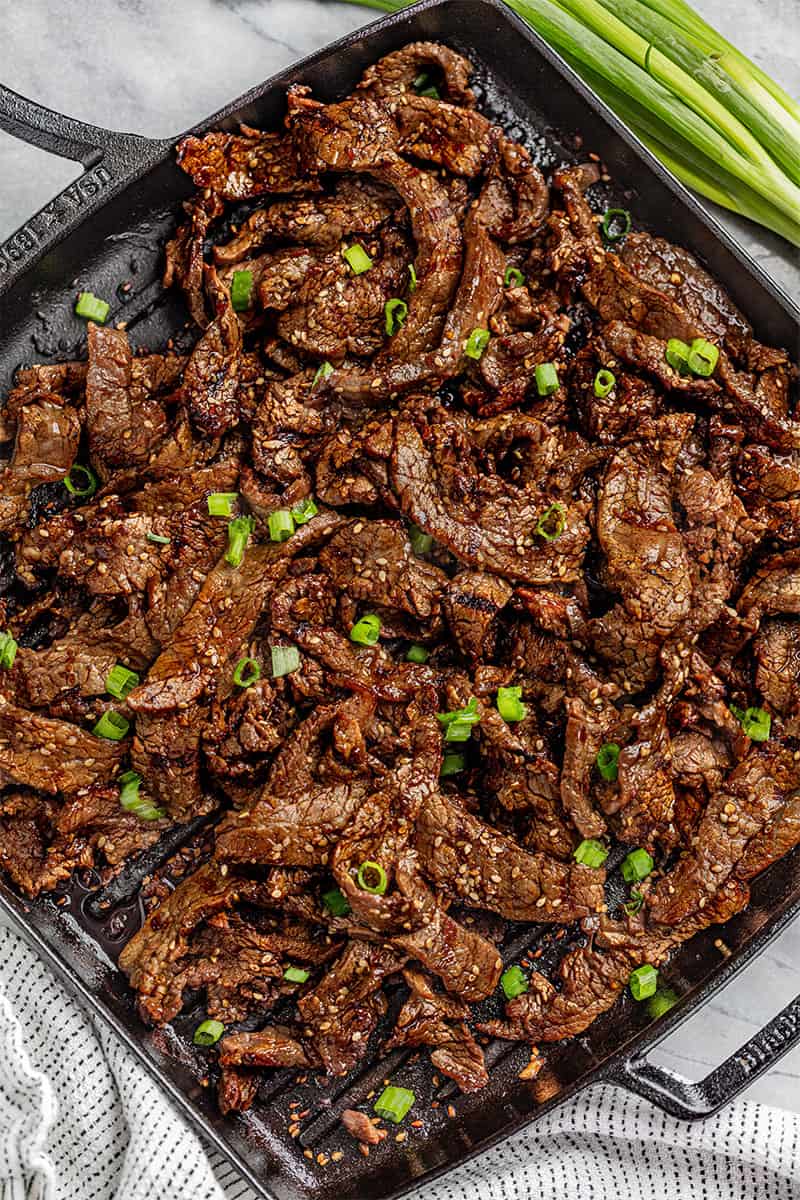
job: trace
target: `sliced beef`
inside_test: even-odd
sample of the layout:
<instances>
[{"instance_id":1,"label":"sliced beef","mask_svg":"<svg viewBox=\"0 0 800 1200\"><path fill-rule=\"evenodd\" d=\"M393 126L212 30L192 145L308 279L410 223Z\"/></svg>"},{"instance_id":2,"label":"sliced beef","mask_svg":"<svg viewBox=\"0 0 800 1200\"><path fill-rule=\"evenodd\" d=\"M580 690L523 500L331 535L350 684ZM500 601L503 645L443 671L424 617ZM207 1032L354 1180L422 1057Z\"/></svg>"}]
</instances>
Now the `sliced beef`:
<instances>
[{"instance_id":1,"label":"sliced beef","mask_svg":"<svg viewBox=\"0 0 800 1200\"><path fill-rule=\"evenodd\" d=\"M265 194L317 191L320 185L314 172L307 170L297 155L291 140L282 134L259 131L242 125L239 134L212 132L201 138L190 136L183 139L178 148L178 163L201 191L207 189L224 199L238 201Z\"/></svg>"},{"instance_id":2,"label":"sliced beef","mask_svg":"<svg viewBox=\"0 0 800 1200\"><path fill-rule=\"evenodd\" d=\"M394 1033L385 1047L387 1051L399 1046L425 1046L431 1049L431 1062L435 1068L456 1081L462 1093L479 1090L487 1084L488 1078L483 1052L466 1025L469 1009L464 1003L436 992L424 974L407 968L402 974L411 991L397 1020Z\"/></svg>"},{"instance_id":3,"label":"sliced beef","mask_svg":"<svg viewBox=\"0 0 800 1200\"><path fill-rule=\"evenodd\" d=\"M416 420L408 413L397 419L391 464L391 482L403 512L465 563L514 580L540 584L575 579L589 534L579 504L562 504L563 533L549 541L536 530L546 511L552 507L548 497L531 487L516 488L497 475L480 473L465 425L440 411L427 420Z\"/></svg>"},{"instance_id":4,"label":"sliced beef","mask_svg":"<svg viewBox=\"0 0 800 1200\"><path fill-rule=\"evenodd\" d=\"M754 651L757 661L756 684L769 710L781 714L785 719L796 718L800 715L800 626L795 622L782 618L773 618L763 622L754 644Z\"/></svg>"},{"instance_id":5,"label":"sliced beef","mask_svg":"<svg viewBox=\"0 0 800 1200\"><path fill-rule=\"evenodd\" d=\"M468 661L475 662L492 658L497 632L497 617L508 602L513 592L513 587L502 578L479 571L464 571L457 573L450 581L444 601L445 613L450 631L460 651Z\"/></svg>"},{"instance_id":6,"label":"sliced beef","mask_svg":"<svg viewBox=\"0 0 800 1200\"><path fill-rule=\"evenodd\" d=\"M443 44L432 42L415 42L384 56L366 70L358 87L382 98L392 99L412 91L415 81L421 74L432 73L437 85L441 82L444 97L452 103L470 106L474 104L474 96L468 85L472 67L470 61Z\"/></svg>"},{"instance_id":7,"label":"sliced beef","mask_svg":"<svg viewBox=\"0 0 800 1200\"><path fill-rule=\"evenodd\" d=\"M89 322L88 331L89 363L86 384L86 420L92 461L106 471L120 466L141 465L148 461L151 450L165 436L167 418L163 405L149 392L152 381L134 358L125 331Z\"/></svg>"},{"instance_id":8,"label":"sliced beef","mask_svg":"<svg viewBox=\"0 0 800 1200\"><path fill-rule=\"evenodd\" d=\"M40 484L56 482L64 478L76 458L81 425L74 409L54 403L52 399L44 398L20 408L17 418L15 443L10 461L0 472L0 532L10 532L14 527L26 522L29 496L32 489Z\"/></svg>"},{"instance_id":9,"label":"sliced beef","mask_svg":"<svg viewBox=\"0 0 800 1200\"><path fill-rule=\"evenodd\" d=\"M0 780L32 788L53 795L57 793L71 794L96 782L103 782L111 776L121 759L123 751L121 744L99 737L69 722L47 718L16 706L0 695Z\"/></svg>"},{"instance_id":10,"label":"sliced beef","mask_svg":"<svg viewBox=\"0 0 800 1200\"><path fill-rule=\"evenodd\" d=\"M269 239L280 239L335 250L347 233L374 234L394 213L398 205L396 196L388 189L368 179L349 178L345 176L338 180L333 194L272 202L269 206L258 209L247 218L231 241L214 249L214 260L222 266L238 263Z\"/></svg>"},{"instance_id":11,"label":"sliced beef","mask_svg":"<svg viewBox=\"0 0 800 1200\"><path fill-rule=\"evenodd\" d=\"M233 309L229 291L220 285L213 268L205 268L206 283L213 300L215 317L197 344L187 364L184 374L182 391L189 415L199 431L206 435L217 436L235 425L239 418L239 394L238 377L242 348L241 325Z\"/></svg>"},{"instance_id":12,"label":"sliced beef","mask_svg":"<svg viewBox=\"0 0 800 1200\"><path fill-rule=\"evenodd\" d=\"M438 792L421 811L417 819L416 845L424 871L442 890L471 904L519 921L569 921L596 911L603 903L604 872L576 864L567 865L546 855L528 853L507 835L496 830L472 814L455 798Z\"/></svg>"}]
</instances>

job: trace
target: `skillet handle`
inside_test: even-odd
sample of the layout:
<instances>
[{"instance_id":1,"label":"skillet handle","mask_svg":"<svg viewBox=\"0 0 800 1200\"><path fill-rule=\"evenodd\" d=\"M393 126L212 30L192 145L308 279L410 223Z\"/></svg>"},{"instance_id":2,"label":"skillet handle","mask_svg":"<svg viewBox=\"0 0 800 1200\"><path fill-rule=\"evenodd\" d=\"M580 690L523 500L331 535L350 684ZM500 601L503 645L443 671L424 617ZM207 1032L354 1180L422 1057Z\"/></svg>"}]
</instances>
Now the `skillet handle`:
<instances>
[{"instance_id":1,"label":"skillet handle","mask_svg":"<svg viewBox=\"0 0 800 1200\"><path fill-rule=\"evenodd\" d=\"M162 157L171 140L150 139L136 135L111 131L76 120L36 103L0 84L0 129L53 154L79 162L84 168L84 173L0 245L0 293L20 268L29 265L59 241L70 225L85 217L111 194L116 192L137 175Z\"/></svg>"},{"instance_id":2,"label":"skillet handle","mask_svg":"<svg viewBox=\"0 0 800 1200\"><path fill-rule=\"evenodd\" d=\"M646 1099L671 1115L686 1120L698 1120L712 1115L736 1097L740 1092L777 1063L779 1059L800 1041L800 997L797 997L735 1053L703 1079L696 1082L649 1061L645 1055L626 1059L610 1077L610 1081L622 1086Z\"/></svg>"}]
</instances>

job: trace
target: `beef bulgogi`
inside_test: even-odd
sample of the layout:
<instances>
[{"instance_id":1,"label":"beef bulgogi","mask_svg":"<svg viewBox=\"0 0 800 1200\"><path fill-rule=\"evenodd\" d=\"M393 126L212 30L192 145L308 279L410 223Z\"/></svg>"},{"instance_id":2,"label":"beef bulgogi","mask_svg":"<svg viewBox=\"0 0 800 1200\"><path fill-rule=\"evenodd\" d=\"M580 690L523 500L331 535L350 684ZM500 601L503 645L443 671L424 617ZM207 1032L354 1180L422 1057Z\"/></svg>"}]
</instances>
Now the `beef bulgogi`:
<instances>
[{"instance_id":1,"label":"beef bulgogi","mask_svg":"<svg viewBox=\"0 0 800 1200\"><path fill-rule=\"evenodd\" d=\"M795 370L785 352L758 344L746 319L689 253L589 203L602 170L593 160L543 175L525 150L477 109L467 60L441 44L415 43L377 62L345 100L322 105L303 86L290 89L284 127L184 138L177 159L198 188L166 253L165 285L182 289L198 337L191 353L133 353L125 329L88 325L88 360L22 369L0 415L7 452L0 493L6 593L0 607L0 867L31 898L92 867L104 881L174 828L205 821L196 862L151 897L145 922L119 956L146 1023L168 1023L199 993L217 1049L223 1111L252 1105L262 1073L282 1066L343 1076L377 1044L426 1048L436 1069L470 1092L488 1081L480 1035L545 1043L579 1035L627 989L646 999L675 946L746 907L750 880L800 842L800 424L793 419ZM571 932L554 977L500 957L508 922ZM347 1112L345 1124L365 1144L385 1136L363 1112ZM476 1020L473 1006L499 992L508 999L500 1018ZM387 1040L387 981L405 997Z\"/></svg>"}]
</instances>

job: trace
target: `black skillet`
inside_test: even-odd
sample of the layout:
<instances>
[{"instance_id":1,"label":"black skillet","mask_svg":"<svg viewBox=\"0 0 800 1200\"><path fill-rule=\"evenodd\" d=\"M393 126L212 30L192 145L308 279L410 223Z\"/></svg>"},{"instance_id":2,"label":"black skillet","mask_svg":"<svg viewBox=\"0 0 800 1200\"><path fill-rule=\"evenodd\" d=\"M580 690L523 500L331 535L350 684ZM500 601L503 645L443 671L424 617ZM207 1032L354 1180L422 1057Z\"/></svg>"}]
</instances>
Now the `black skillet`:
<instances>
[{"instance_id":1,"label":"black skillet","mask_svg":"<svg viewBox=\"0 0 800 1200\"><path fill-rule=\"evenodd\" d=\"M649 1061L651 1049L745 965L800 911L800 853L794 852L755 881L751 906L723 927L703 932L681 949L664 975L683 999L664 1019L651 1023L642 1007L624 998L583 1036L548 1050L546 1069L535 1083L517 1078L528 1057L524 1048L498 1042L488 1047L491 1083L479 1094L462 1097L434 1078L427 1063L395 1052L386 1060L374 1045L366 1066L344 1081L298 1084L291 1072L275 1072L263 1087L253 1111L244 1118L221 1118L205 1080L210 1063L184 1036L198 1015L179 1018L174 1029L146 1031L134 1013L132 998L114 962L121 946L140 922L135 869L126 872L114 906L100 914L92 878L75 880L59 897L26 902L0 882L0 919L16 928L87 1006L104 1018L199 1130L229 1158L260 1196L285 1200L389 1200L511 1134L592 1082L620 1083L680 1118L701 1119L722 1107L800 1040L800 997L769 1022L745 1046L699 1083L687 1080ZM691 249L723 283L769 345L800 345L800 312L544 43L497 0L425 0L327 48L249 92L199 127L234 129L239 121L274 127L282 117L286 87L297 80L310 84L321 99L331 100L349 92L368 63L414 39L440 39L466 51L476 64L483 104L515 136L525 141L545 168L592 151L601 156L614 177L615 199L632 210L635 222ZM85 328L72 312L76 291L86 288L112 302L111 321L126 320L133 345L157 348L171 336L185 337L186 311L160 287L163 244L192 185L173 163L173 140L156 141L115 133L63 117L0 87L0 126L39 147L83 163L85 173L0 247L0 395L21 362L55 360L83 353ZM338 1126L341 1109L366 1103L366 1095L388 1075L416 1090L415 1114L424 1124L400 1144L391 1136L364 1158ZM510 961L543 933L532 926L509 939L503 951ZM288 1134L290 1100L296 1112L311 1110L298 1140Z\"/></svg>"}]
</instances>

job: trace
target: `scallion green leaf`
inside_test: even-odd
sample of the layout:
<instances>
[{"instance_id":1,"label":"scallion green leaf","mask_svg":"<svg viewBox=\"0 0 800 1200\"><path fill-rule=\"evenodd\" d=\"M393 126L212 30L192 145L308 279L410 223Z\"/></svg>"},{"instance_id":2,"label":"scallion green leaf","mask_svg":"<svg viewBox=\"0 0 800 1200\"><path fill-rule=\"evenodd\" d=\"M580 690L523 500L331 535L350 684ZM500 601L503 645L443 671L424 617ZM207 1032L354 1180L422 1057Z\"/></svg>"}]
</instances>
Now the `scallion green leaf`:
<instances>
[{"instance_id":1,"label":"scallion green leaf","mask_svg":"<svg viewBox=\"0 0 800 1200\"><path fill-rule=\"evenodd\" d=\"M121 664L117 664L109 671L105 681L105 689L108 694L119 700L125 700L132 690L139 685L140 677L137 672L130 670Z\"/></svg>"},{"instance_id":2,"label":"scallion green leaf","mask_svg":"<svg viewBox=\"0 0 800 1200\"><path fill-rule=\"evenodd\" d=\"M606 860L608 856L608 850L601 842L595 839L584 839L573 852L573 856L578 863L594 868L599 868Z\"/></svg>"},{"instance_id":3,"label":"scallion green leaf","mask_svg":"<svg viewBox=\"0 0 800 1200\"><path fill-rule=\"evenodd\" d=\"M304 525L310 521L314 516L318 514L318 508L313 498L309 496L305 498L291 510L291 516L296 526Z\"/></svg>"},{"instance_id":4,"label":"scallion green leaf","mask_svg":"<svg viewBox=\"0 0 800 1200\"><path fill-rule=\"evenodd\" d=\"M104 324L111 308L108 303L90 292L80 292L74 310L76 315L87 320L91 320L99 324Z\"/></svg>"},{"instance_id":5,"label":"scallion green leaf","mask_svg":"<svg viewBox=\"0 0 800 1200\"><path fill-rule=\"evenodd\" d=\"M415 1093L408 1089L395 1086L387 1086L375 1102L374 1110L377 1115L396 1124L400 1123L407 1114L415 1102Z\"/></svg>"},{"instance_id":6,"label":"scallion green leaf","mask_svg":"<svg viewBox=\"0 0 800 1200\"><path fill-rule=\"evenodd\" d=\"M233 682L240 688L247 689L259 680L261 675L261 669L259 664L255 659L248 657L242 657L237 663L233 673Z\"/></svg>"},{"instance_id":7,"label":"scallion green leaf","mask_svg":"<svg viewBox=\"0 0 800 1200\"><path fill-rule=\"evenodd\" d=\"M616 377L611 371L605 368L602 368L596 373L593 384L594 395L601 398L607 397L616 384Z\"/></svg>"},{"instance_id":8,"label":"scallion green leaf","mask_svg":"<svg viewBox=\"0 0 800 1200\"><path fill-rule=\"evenodd\" d=\"M350 913L350 906L346 898L338 887L322 893L322 900L324 905L334 916L343 917Z\"/></svg>"},{"instance_id":9,"label":"scallion green leaf","mask_svg":"<svg viewBox=\"0 0 800 1200\"><path fill-rule=\"evenodd\" d=\"M562 504L555 502L544 511L538 520L534 531L547 541L557 540L563 533L566 526L566 510Z\"/></svg>"},{"instance_id":10,"label":"scallion green leaf","mask_svg":"<svg viewBox=\"0 0 800 1200\"><path fill-rule=\"evenodd\" d=\"M81 498L89 498L96 492L99 484L97 476L90 467L74 463L62 482L71 495Z\"/></svg>"},{"instance_id":11,"label":"scallion green leaf","mask_svg":"<svg viewBox=\"0 0 800 1200\"><path fill-rule=\"evenodd\" d=\"M365 860L358 868L356 878L360 889L371 894L382 895L386 893L388 882L386 871L380 864L371 860Z\"/></svg>"},{"instance_id":12,"label":"scallion green leaf","mask_svg":"<svg viewBox=\"0 0 800 1200\"><path fill-rule=\"evenodd\" d=\"M408 304L402 299L395 298L387 301L384 307L385 321L385 331L388 336L393 336L402 326L405 322L408 312Z\"/></svg>"},{"instance_id":13,"label":"scallion green leaf","mask_svg":"<svg viewBox=\"0 0 800 1200\"><path fill-rule=\"evenodd\" d=\"M208 1047L216 1044L224 1033L224 1026L220 1021L208 1019L202 1022L195 1030L193 1036L193 1043L198 1046Z\"/></svg>"},{"instance_id":14,"label":"scallion green leaf","mask_svg":"<svg viewBox=\"0 0 800 1200\"><path fill-rule=\"evenodd\" d=\"M595 762L598 770L603 779L609 782L616 782L618 775L618 764L620 752L620 747L615 743L604 743L597 753Z\"/></svg>"},{"instance_id":15,"label":"scallion green leaf","mask_svg":"<svg viewBox=\"0 0 800 1200\"><path fill-rule=\"evenodd\" d=\"M623 879L628 883L638 882L646 878L652 871L654 867L654 860L645 848L637 848L629 853L621 864L621 871Z\"/></svg>"},{"instance_id":16,"label":"scallion green leaf","mask_svg":"<svg viewBox=\"0 0 800 1200\"><path fill-rule=\"evenodd\" d=\"M277 678L290 674L297 670L300 665L300 655L297 646L273 645L271 649L272 677Z\"/></svg>"},{"instance_id":17,"label":"scallion green leaf","mask_svg":"<svg viewBox=\"0 0 800 1200\"><path fill-rule=\"evenodd\" d=\"M369 255L360 244L355 243L342 251L342 255L355 275L359 275L369 270L373 266L373 261Z\"/></svg>"},{"instance_id":18,"label":"scallion green leaf","mask_svg":"<svg viewBox=\"0 0 800 1200\"><path fill-rule=\"evenodd\" d=\"M284 970L283 978L288 982L299 983L306 983L310 976L310 972L306 969L290 966Z\"/></svg>"},{"instance_id":19,"label":"scallion green leaf","mask_svg":"<svg viewBox=\"0 0 800 1200\"><path fill-rule=\"evenodd\" d=\"M126 718L111 708L103 713L92 729L93 735L109 740L118 741L124 738L129 731L130 723Z\"/></svg>"},{"instance_id":20,"label":"scallion green leaf","mask_svg":"<svg viewBox=\"0 0 800 1200\"><path fill-rule=\"evenodd\" d=\"M223 493L219 492L214 492L209 495L207 499L207 506L209 515L213 516L230 517L232 513L239 496L238 492Z\"/></svg>"},{"instance_id":21,"label":"scallion green leaf","mask_svg":"<svg viewBox=\"0 0 800 1200\"><path fill-rule=\"evenodd\" d=\"M292 512L287 509L279 509L269 514L268 523L270 537L273 542L282 543L291 538L295 530L295 524Z\"/></svg>"},{"instance_id":22,"label":"scallion green leaf","mask_svg":"<svg viewBox=\"0 0 800 1200\"><path fill-rule=\"evenodd\" d=\"M414 644L409 647L406 656L406 660L413 663L420 664L426 663L429 657L430 653L424 646L418 644Z\"/></svg>"},{"instance_id":23,"label":"scallion green leaf","mask_svg":"<svg viewBox=\"0 0 800 1200\"><path fill-rule=\"evenodd\" d=\"M482 328L475 328L469 335L466 343L464 352L466 356L474 360L479 360L482 356L490 340L490 334L489 330Z\"/></svg>"},{"instance_id":24,"label":"scallion green leaf","mask_svg":"<svg viewBox=\"0 0 800 1200\"><path fill-rule=\"evenodd\" d=\"M522 286L525 282L525 277L521 270L513 266L508 266L505 271L504 276L504 286L508 288L514 288Z\"/></svg>"},{"instance_id":25,"label":"scallion green leaf","mask_svg":"<svg viewBox=\"0 0 800 1200\"><path fill-rule=\"evenodd\" d=\"M650 964L645 964L631 972L629 979L629 987L634 1000L643 1001L653 996L657 991L658 971Z\"/></svg>"},{"instance_id":26,"label":"scallion green leaf","mask_svg":"<svg viewBox=\"0 0 800 1200\"><path fill-rule=\"evenodd\" d=\"M253 271L248 269L238 269L233 272L230 291L232 308L238 312L245 311L250 308L253 286Z\"/></svg>"},{"instance_id":27,"label":"scallion green leaf","mask_svg":"<svg viewBox=\"0 0 800 1200\"><path fill-rule=\"evenodd\" d=\"M536 365L534 373L535 381L537 392L540 397L547 397L555 393L558 389L560 385L557 370L555 366L552 362L547 362Z\"/></svg>"},{"instance_id":28,"label":"scallion green leaf","mask_svg":"<svg viewBox=\"0 0 800 1200\"><path fill-rule=\"evenodd\" d=\"M225 555L226 560L232 567L239 567L243 560L246 546L255 523L251 517L238 517L230 521L227 528L228 536L228 549Z\"/></svg>"},{"instance_id":29,"label":"scallion green leaf","mask_svg":"<svg viewBox=\"0 0 800 1200\"><path fill-rule=\"evenodd\" d=\"M522 686L509 686L507 687L499 687L497 691L497 708L500 714L506 722L517 722L523 720L527 714L527 706L521 701L522 691Z\"/></svg>"},{"instance_id":30,"label":"scallion green leaf","mask_svg":"<svg viewBox=\"0 0 800 1200\"><path fill-rule=\"evenodd\" d=\"M512 965L503 972L500 979L500 984L507 999L512 999L529 991L529 981L527 976L519 965Z\"/></svg>"},{"instance_id":31,"label":"scallion green leaf","mask_svg":"<svg viewBox=\"0 0 800 1200\"><path fill-rule=\"evenodd\" d=\"M601 227L605 238L611 242L615 242L625 237L630 231L632 224L631 214L626 210L619 208L608 208L604 214Z\"/></svg>"},{"instance_id":32,"label":"scallion green leaf","mask_svg":"<svg viewBox=\"0 0 800 1200\"><path fill-rule=\"evenodd\" d=\"M350 640L358 644L369 646L375 645L379 639L381 628L380 618L374 614L365 614L350 630Z\"/></svg>"},{"instance_id":33,"label":"scallion green leaf","mask_svg":"<svg viewBox=\"0 0 800 1200\"><path fill-rule=\"evenodd\" d=\"M0 668L7 669L13 667L17 652L18 644L10 632L0 632Z\"/></svg>"}]
</instances>

